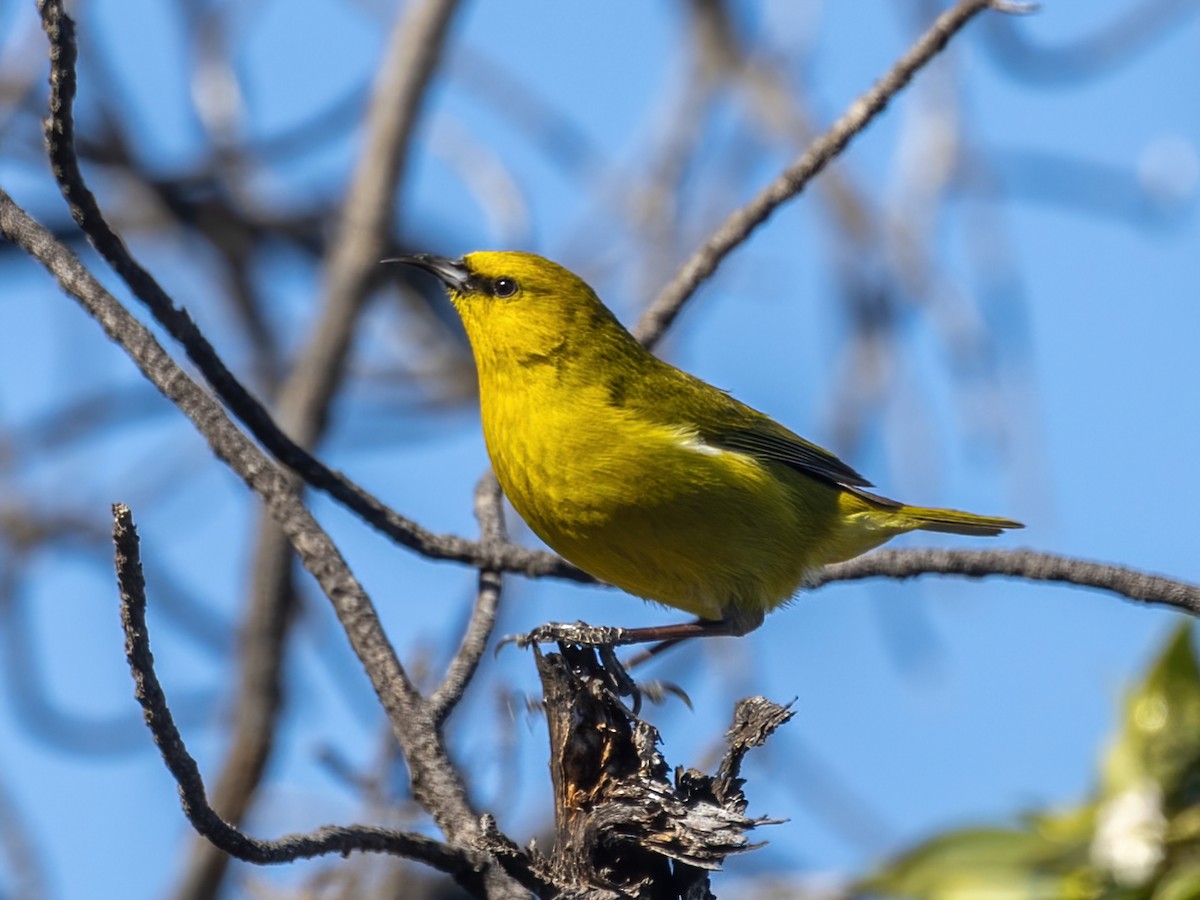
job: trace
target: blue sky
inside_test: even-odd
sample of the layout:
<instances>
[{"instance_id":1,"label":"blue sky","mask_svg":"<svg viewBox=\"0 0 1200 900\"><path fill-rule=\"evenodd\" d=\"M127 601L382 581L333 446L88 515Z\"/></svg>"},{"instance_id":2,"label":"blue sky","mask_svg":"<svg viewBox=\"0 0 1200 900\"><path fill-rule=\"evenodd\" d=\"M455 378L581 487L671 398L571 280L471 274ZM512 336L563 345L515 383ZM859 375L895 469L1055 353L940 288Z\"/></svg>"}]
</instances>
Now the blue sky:
<instances>
[{"instance_id":1,"label":"blue sky","mask_svg":"<svg viewBox=\"0 0 1200 900\"><path fill-rule=\"evenodd\" d=\"M989 52L982 21L975 21L838 163L879 209L892 213L917 187L902 152L930 152L921 123L953 108L963 149L987 177L939 204L925 233L936 271L925 292L901 303L888 388L847 459L891 497L1017 517L1028 529L993 543L1071 554L1199 581L1194 510L1200 501L1200 378L1195 365L1200 228L1195 214L1197 21L1183 17L1139 54L1088 79L1059 83L1014 78ZM797 718L748 763L751 811L790 819L766 832L769 848L733 862L717 889L768 868L783 877L849 874L935 829L1012 817L1082 797L1123 689L1148 661L1175 618L1096 593L1027 583L931 580L843 585L802 596L749 637L678 649L654 671L687 687L695 711L673 704L654 712L671 763L708 766L735 699L753 692L796 704ZM506 245L541 252L584 274L627 323L651 295L621 208L622 195L657 147L686 79L682 4L467 3L453 28L446 75L432 89L398 204L405 240L446 255ZM848 331L837 268L839 246L818 193L811 189L775 215L696 296L662 350L670 359L823 444L833 445ZM0 703L0 768L59 897L159 897L173 881L189 830L148 734L122 726L94 752L76 753L31 731L21 712L27 689L10 676ZM51 497L105 530L112 500L133 505L148 555L220 619L238 618L255 529L242 489L145 388L146 415L95 441L0 476L8 498ZM324 747L365 768L378 756L383 724L330 611L315 597L303 613L280 749L250 830L266 836L365 817L361 802L316 759ZM487 460L471 404L420 419L368 381L338 412L326 457L397 509L435 530L474 534L470 494ZM391 8L277 0L240 14L235 53L254 135L272 135L358 87L376 65ZM46 691L83 717L136 719L107 559L58 551L35 560L15 595ZM128 360L26 260L0 258L0 420L18 430L93 387L142 391ZM770 53L822 123L836 116L908 47L923 16L893 0L734 5L748 38ZM186 47L164 3L102 0L83 9L83 59L100 42L135 122L139 152L165 171L185 169L204 153L179 64ZM412 557L319 498L313 504L378 604L403 657L442 663L474 589L472 572ZM477 777L477 798L518 841L528 838L550 808L542 721L517 710L510 722L515 769L505 769L472 724L492 718L499 690L534 691L531 660L512 649L488 659L452 730L458 755ZM738 155L755 125L725 100L685 178L683 253L795 155L786 143ZM181 704L188 743L210 776L220 759L232 670L229 642L204 645L152 605L150 629L166 690ZM469 62L498 63L566 116L604 162L583 187L470 83ZM509 579L500 630L516 632L550 619L633 625L672 620L675 615L610 591ZM130 242L241 371L246 347L222 342L229 316L202 256L170 235L140 234ZM270 203L295 204L345 185L359 133L348 129L312 160L258 174L252 188ZM314 274L283 253L260 266L282 334L302 336L320 294ZM1016 25L1040 47L1096 33L1127 7L1056 2ZM42 163L0 152L0 184L37 212L56 210ZM25 65L41 65L31 3L0 3L0 51ZM460 175L463 159L509 173L522 214L500 218ZM990 359L955 359L947 327L983 334ZM866 277L890 260L883 246L842 264ZM404 342L384 311L385 339L366 342L364 361ZM291 884L319 864L246 876ZM100 180L102 199L119 204L122 186Z\"/></svg>"}]
</instances>

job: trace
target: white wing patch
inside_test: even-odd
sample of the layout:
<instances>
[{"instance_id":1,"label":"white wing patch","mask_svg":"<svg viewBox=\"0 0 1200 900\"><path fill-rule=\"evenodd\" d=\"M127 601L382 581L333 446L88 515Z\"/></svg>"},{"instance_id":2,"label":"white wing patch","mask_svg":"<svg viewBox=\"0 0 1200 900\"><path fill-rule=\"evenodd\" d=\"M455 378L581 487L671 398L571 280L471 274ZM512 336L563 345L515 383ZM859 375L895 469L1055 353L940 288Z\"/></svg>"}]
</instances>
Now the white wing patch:
<instances>
[{"instance_id":1,"label":"white wing patch","mask_svg":"<svg viewBox=\"0 0 1200 900\"><path fill-rule=\"evenodd\" d=\"M728 451L709 444L702 440L696 432L681 429L676 432L676 439L678 446L689 451L711 456L718 456L725 455Z\"/></svg>"}]
</instances>

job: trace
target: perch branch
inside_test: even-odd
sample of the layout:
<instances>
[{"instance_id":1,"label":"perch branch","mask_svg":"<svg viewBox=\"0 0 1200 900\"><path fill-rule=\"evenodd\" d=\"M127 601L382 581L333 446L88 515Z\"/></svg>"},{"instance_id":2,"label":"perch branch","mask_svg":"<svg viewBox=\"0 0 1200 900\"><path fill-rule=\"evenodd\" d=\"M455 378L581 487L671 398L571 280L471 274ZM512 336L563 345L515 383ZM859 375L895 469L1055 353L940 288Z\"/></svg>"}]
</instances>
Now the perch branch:
<instances>
[{"instance_id":1,"label":"perch branch","mask_svg":"<svg viewBox=\"0 0 1200 900\"><path fill-rule=\"evenodd\" d=\"M707 872L719 869L728 856L756 849L747 833L775 820L745 817L746 802L738 773L743 755L791 717L790 711L759 697L739 702L729 737L729 750L715 777L692 769L677 770L673 784L668 777L669 767L658 749L659 737L655 728L632 713L614 692L611 685L629 676L609 670L593 649L564 644L558 653L536 654L550 736L550 767L554 786L556 837L550 868L556 884L604 888L596 896L646 898L706 896Z\"/></svg>"},{"instance_id":2,"label":"perch branch","mask_svg":"<svg viewBox=\"0 0 1200 900\"><path fill-rule=\"evenodd\" d=\"M885 577L902 580L928 574L955 575L972 578L999 576L1067 584L1110 592L1135 602L1166 607L1195 616L1200 614L1200 586L1190 584L1116 565L1094 562L1030 550L981 550L914 549L880 551L827 567L810 582L810 587L818 587L840 581Z\"/></svg>"}]
</instances>

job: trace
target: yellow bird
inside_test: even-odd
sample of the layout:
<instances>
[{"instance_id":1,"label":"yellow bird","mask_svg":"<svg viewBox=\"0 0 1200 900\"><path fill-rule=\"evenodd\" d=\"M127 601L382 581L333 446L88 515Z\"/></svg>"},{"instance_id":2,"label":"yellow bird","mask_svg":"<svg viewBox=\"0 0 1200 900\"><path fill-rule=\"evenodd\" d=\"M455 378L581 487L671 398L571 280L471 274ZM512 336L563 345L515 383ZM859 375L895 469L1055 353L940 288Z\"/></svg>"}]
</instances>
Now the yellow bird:
<instances>
[{"instance_id":1,"label":"yellow bird","mask_svg":"<svg viewBox=\"0 0 1200 900\"><path fill-rule=\"evenodd\" d=\"M475 252L456 260L422 253L397 260L426 270L441 279L464 324L477 365L484 437L495 474L511 503L541 540L579 568L632 594L695 614L698 622L623 630L621 643L716 634L741 635L759 626L768 612L790 600L811 574L825 565L855 557L906 531L919 530L990 536L1022 525L1009 519L903 504L865 491L871 484L840 459L720 390L660 360L640 345L582 279L552 261L523 252Z\"/></svg>"}]
</instances>

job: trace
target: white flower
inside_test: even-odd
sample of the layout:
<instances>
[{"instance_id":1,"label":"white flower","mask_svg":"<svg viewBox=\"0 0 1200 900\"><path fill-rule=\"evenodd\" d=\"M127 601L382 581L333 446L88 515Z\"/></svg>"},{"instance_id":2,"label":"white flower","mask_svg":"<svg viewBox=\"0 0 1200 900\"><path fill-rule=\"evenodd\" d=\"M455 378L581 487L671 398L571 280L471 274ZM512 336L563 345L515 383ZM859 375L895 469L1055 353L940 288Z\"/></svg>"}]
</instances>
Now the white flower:
<instances>
[{"instance_id":1,"label":"white flower","mask_svg":"<svg viewBox=\"0 0 1200 900\"><path fill-rule=\"evenodd\" d=\"M1118 883L1128 888L1146 884L1165 857L1164 843L1167 823L1162 811L1162 795L1158 783L1147 779L1108 800L1097 811L1095 832L1090 851L1092 863L1099 869L1109 871Z\"/></svg>"}]
</instances>

